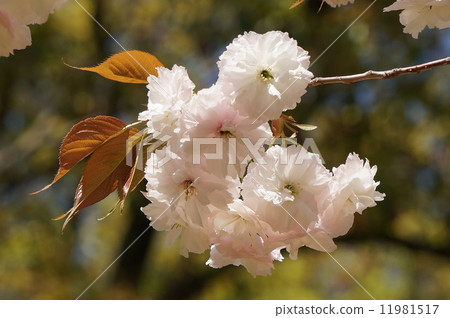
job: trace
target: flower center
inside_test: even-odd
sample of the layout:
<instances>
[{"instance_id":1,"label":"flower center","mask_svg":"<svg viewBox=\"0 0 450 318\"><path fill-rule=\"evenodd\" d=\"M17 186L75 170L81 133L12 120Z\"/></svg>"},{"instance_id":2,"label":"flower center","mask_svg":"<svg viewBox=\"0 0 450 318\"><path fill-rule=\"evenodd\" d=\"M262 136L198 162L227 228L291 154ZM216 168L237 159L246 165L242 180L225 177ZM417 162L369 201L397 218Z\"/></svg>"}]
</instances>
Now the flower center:
<instances>
[{"instance_id":1,"label":"flower center","mask_svg":"<svg viewBox=\"0 0 450 318\"><path fill-rule=\"evenodd\" d=\"M273 75L270 73L270 69L263 69L260 73L260 78L265 82L270 81L268 80L274 79Z\"/></svg>"},{"instance_id":2,"label":"flower center","mask_svg":"<svg viewBox=\"0 0 450 318\"><path fill-rule=\"evenodd\" d=\"M220 136L224 138L233 137L233 135L230 131L226 130L220 130L219 132Z\"/></svg>"},{"instance_id":3,"label":"flower center","mask_svg":"<svg viewBox=\"0 0 450 318\"><path fill-rule=\"evenodd\" d=\"M289 182L285 184L284 189L286 189L290 191L292 195L296 195L301 191L301 187L297 184L291 183Z\"/></svg>"},{"instance_id":4,"label":"flower center","mask_svg":"<svg viewBox=\"0 0 450 318\"><path fill-rule=\"evenodd\" d=\"M182 187L185 193L185 198L186 200L194 194L195 194L195 187L191 185L193 184L192 180L186 180L181 183L181 187Z\"/></svg>"},{"instance_id":5,"label":"flower center","mask_svg":"<svg viewBox=\"0 0 450 318\"><path fill-rule=\"evenodd\" d=\"M218 135L219 133L220 137L225 138L234 137L234 136L233 132L235 128L234 124L228 121L224 121L221 126L219 130L218 131Z\"/></svg>"}]
</instances>

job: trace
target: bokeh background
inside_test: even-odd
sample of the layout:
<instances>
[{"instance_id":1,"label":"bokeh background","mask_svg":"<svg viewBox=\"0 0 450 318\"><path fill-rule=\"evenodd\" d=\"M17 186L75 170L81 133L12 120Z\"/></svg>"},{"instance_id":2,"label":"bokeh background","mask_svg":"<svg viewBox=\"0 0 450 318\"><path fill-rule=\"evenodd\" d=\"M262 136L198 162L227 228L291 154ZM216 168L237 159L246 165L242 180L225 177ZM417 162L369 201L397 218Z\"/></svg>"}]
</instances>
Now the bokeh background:
<instances>
[{"instance_id":1,"label":"bokeh background","mask_svg":"<svg viewBox=\"0 0 450 318\"><path fill-rule=\"evenodd\" d=\"M146 101L146 86L112 82L92 73L78 71L63 65L92 66L122 49L74 2L70 0L44 24L32 27L33 45L0 61L0 299L75 299L149 224L139 208L147 203L138 190L130 197L124 214L116 213L102 221L96 220L108 213L115 201L113 197L82 211L61 235L62 222L51 220L70 209L76 185L82 171L82 164L50 189L38 195L28 195L50 182L57 170L59 143L72 125L86 118L102 114L116 116L129 123L134 122ZM329 168L344 163L348 152L356 152L378 166L377 180L382 181L379 190L387 194L385 200L356 218L352 231L337 240L338 249L332 254L376 299L450 299L450 70L448 66L418 74L387 80L367 81L352 85L335 84L310 88L294 114L299 122L317 125L318 129L301 136L314 138ZM337 9L324 6L318 14L320 0L307 0L294 10L287 10L294 0L113 0L80 0L81 4L126 48L144 50L156 55L166 66L185 65L199 90L215 82L218 70L215 63L227 44L237 35L249 30L262 33L271 30L287 31L315 60L371 2L358 0L356 4ZM252 278L244 268L231 266L218 270L204 266L209 254L192 255L188 260L179 255L177 246L164 246L164 234L148 231L83 295L82 299L368 299L368 295L326 254L304 248L300 250L298 260L276 263L271 276ZM417 41L402 31L397 12L382 13L382 9L393 1L377 1L310 69L317 76L348 75L372 69L380 70L422 63L450 55L450 32L446 30L424 30Z\"/></svg>"}]
</instances>

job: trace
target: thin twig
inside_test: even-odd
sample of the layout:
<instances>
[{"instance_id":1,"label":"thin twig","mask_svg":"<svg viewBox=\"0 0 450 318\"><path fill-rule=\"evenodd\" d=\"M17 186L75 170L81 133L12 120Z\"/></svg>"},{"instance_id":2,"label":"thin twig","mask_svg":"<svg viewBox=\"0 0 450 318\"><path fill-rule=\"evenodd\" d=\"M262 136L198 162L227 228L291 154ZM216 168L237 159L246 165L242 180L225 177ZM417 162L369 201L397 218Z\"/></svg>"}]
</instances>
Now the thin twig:
<instances>
[{"instance_id":1,"label":"thin twig","mask_svg":"<svg viewBox=\"0 0 450 318\"><path fill-rule=\"evenodd\" d=\"M350 84L361 81L376 79L385 79L392 78L407 74L418 74L427 70L438 67L443 66L450 64L450 57L445 58L418 65L400 68L396 68L391 70L383 71L374 71L370 70L366 72L358 74L344 76L324 77L317 77L311 80L308 86L309 87L321 85L340 83L345 84Z\"/></svg>"}]
</instances>

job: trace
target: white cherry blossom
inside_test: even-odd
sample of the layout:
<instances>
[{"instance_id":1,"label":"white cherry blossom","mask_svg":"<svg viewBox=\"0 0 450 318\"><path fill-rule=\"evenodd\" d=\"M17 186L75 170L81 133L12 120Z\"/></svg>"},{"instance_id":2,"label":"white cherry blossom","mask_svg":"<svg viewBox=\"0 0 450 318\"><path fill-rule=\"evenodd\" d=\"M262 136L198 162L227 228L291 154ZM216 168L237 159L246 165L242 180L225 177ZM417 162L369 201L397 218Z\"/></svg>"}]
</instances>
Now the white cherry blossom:
<instances>
[{"instance_id":1,"label":"white cherry blossom","mask_svg":"<svg viewBox=\"0 0 450 318\"><path fill-rule=\"evenodd\" d=\"M14 52L14 50L18 50L23 49L31 44L31 35L29 27L25 24L21 23L16 19L8 14L8 12L0 10L0 56L8 56Z\"/></svg>"},{"instance_id":2,"label":"white cherry blossom","mask_svg":"<svg viewBox=\"0 0 450 318\"><path fill-rule=\"evenodd\" d=\"M270 225L260 220L255 212L248 207L240 200L236 200L225 209L213 211L212 226L214 230L215 234L211 248L210 258L206 264L214 268L220 268L224 266L232 264L236 266L243 265L252 276L260 275L264 276L268 275L273 267L273 260L281 261L283 258L280 252L281 247L274 245L271 239L273 232Z\"/></svg>"},{"instance_id":3,"label":"white cherry blossom","mask_svg":"<svg viewBox=\"0 0 450 318\"><path fill-rule=\"evenodd\" d=\"M239 36L228 46L226 50L219 58L219 77L218 81L234 99L234 105L242 114L263 122L273 119L277 119L281 114L283 110L292 109L300 102L302 96L306 91L307 86L313 76L307 69L309 65L309 57L308 52L298 46L296 41L287 34L279 31L271 31L264 34L258 34L254 32L247 32Z\"/></svg>"},{"instance_id":4,"label":"white cherry blossom","mask_svg":"<svg viewBox=\"0 0 450 318\"><path fill-rule=\"evenodd\" d=\"M318 220L319 211L318 206L318 197L330 191L328 185L331 180L331 174L322 164L319 156L311 153L301 146L292 146L288 147L272 146L263 157L265 164L251 163L248 169L248 173L244 178L242 185L242 195L246 203L255 210L261 220L271 225L273 229L284 236L284 241L292 258L296 257L297 249L304 245L317 247L317 243L311 238L312 232ZM321 245L330 246L329 242L325 242ZM329 250L328 247L321 250Z\"/></svg>"},{"instance_id":5,"label":"white cherry blossom","mask_svg":"<svg viewBox=\"0 0 450 318\"><path fill-rule=\"evenodd\" d=\"M141 209L151 221L151 225L156 229L162 231L171 231L169 237L175 238L181 234L181 253L186 256L188 252L200 253L209 246L209 240L207 234L207 225L211 206L223 208L229 203L233 201L234 185L231 181L219 178L205 170L201 165L192 165L189 160L170 152L166 148L151 154L146 166L145 177L147 181L147 190L144 194L152 203ZM192 246L189 241L194 237L195 229L199 230L198 235L204 239L194 239Z\"/></svg>"},{"instance_id":6,"label":"white cherry blossom","mask_svg":"<svg viewBox=\"0 0 450 318\"><path fill-rule=\"evenodd\" d=\"M31 34L28 25L33 24L42 24L46 22L48 18L48 16L61 6L67 0L0 0L0 56L9 56L15 50L23 49L31 44Z\"/></svg>"},{"instance_id":7,"label":"white cherry blossom","mask_svg":"<svg viewBox=\"0 0 450 318\"><path fill-rule=\"evenodd\" d=\"M184 138L188 138L184 145L185 151L206 162L210 171L222 177L229 175L233 177L242 176L249 161L257 156L259 157L264 151L263 145L271 142L273 137L268 123L253 123L252 119L242 115L232 106L230 97L224 95L222 88L215 84L212 88L202 90L193 98L189 108L183 115L182 121L184 125L182 129Z\"/></svg>"},{"instance_id":8,"label":"white cherry blossom","mask_svg":"<svg viewBox=\"0 0 450 318\"><path fill-rule=\"evenodd\" d=\"M147 124L151 132L155 134L155 137L160 136L172 136L179 132L179 118L183 110L193 97L193 90L195 86L189 77L184 67L175 65L171 70L163 67L158 67L158 76L150 75L148 78L148 101L147 110L140 113L138 119L141 120L148 120Z\"/></svg>"},{"instance_id":9,"label":"white cherry blossom","mask_svg":"<svg viewBox=\"0 0 450 318\"><path fill-rule=\"evenodd\" d=\"M347 214L357 212L361 214L366 208L375 206L377 201L382 201L385 195L375 190L380 182L373 181L377 170L377 166L370 167L368 159L365 161L359 158L358 154L353 153L348 155L346 163L332 169L334 182L332 190L339 199L339 204Z\"/></svg>"},{"instance_id":10,"label":"white cherry blossom","mask_svg":"<svg viewBox=\"0 0 450 318\"><path fill-rule=\"evenodd\" d=\"M322 201L320 204L320 221L318 227L323 229L333 237L340 236L346 234L353 224L354 213L362 213L366 208L375 206L377 201L382 201L386 195L375 190L380 182L373 181L377 170L376 166L370 167L369 162L361 160L358 155L353 153L348 155L346 162L338 167L333 169L333 177L330 186L330 194L322 197Z\"/></svg>"},{"instance_id":11,"label":"white cherry blossom","mask_svg":"<svg viewBox=\"0 0 450 318\"><path fill-rule=\"evenodd\" d=\"M405 26L404 33L409 33L417 40L418 35L425 27L442 29L450 27L450 0L398 0L388 7L384 8L384 12L402 10L400 14L400 23Z\"/></svg>"}]
</instances>

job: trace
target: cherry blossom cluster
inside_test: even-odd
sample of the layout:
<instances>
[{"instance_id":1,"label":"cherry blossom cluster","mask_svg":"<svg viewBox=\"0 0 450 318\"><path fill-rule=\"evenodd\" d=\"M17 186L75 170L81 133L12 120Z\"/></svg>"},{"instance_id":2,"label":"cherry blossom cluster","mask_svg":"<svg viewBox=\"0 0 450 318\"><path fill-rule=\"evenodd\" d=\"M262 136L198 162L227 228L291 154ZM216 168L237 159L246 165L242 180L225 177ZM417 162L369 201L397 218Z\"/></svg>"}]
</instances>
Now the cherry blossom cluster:
<instances>
[{"instance_id":1,"label":"cherry blossom cluster","mask_svg":"<svg viewBox=\"0 0 450 318\"><path fill-rule=\"evenodd\" d=\"M14 50L23 49L31 44L31 34L28 25L33 24L42 24L47 21L49 14L53 13L55 9L61 6L66 0L0 0L0 56L8 56L13 53Z\"/></svg>"},{"instance_id":2,"label":"cherry blossom cluster","mask_svg":"<svg viewBox=\"0 0 450 318\"><path fill-rule=\"evenodd\" d=\"M360 159L357 154L349 154L346 163L330 171L325 168L319 155L309 152L299 144L283 147L273 144L274 137L267 121L278 119L284 110L296 108L313 75L309 70L309 54L284 32L273 31L263 34L249 32L239 36L228 46L218 60L219 74L217 83L194 94L194 86L184 67L174 65L172 69L158 68L158 76L148 76L148 109L139 115L139 119L146 122L152 137L163 142L148 158L145 169L147 183L145 196L152 202L142 209L154 229L167 232L167 243L179 240L181 254L188 257L189 253L202 253L210 248L209 266L219 268L228 265L243 265L253 276L269 274L275 260L282 261L281 250L286 249L292 259L296 259L299 248L305 246L321 251L331 252L336 248L332 238L346 234L352 225L355 213L376 205L385 195L375 190L379 183L374 180L376 166L370 167L369 162Z\"/></svg>"}]
</instances>

